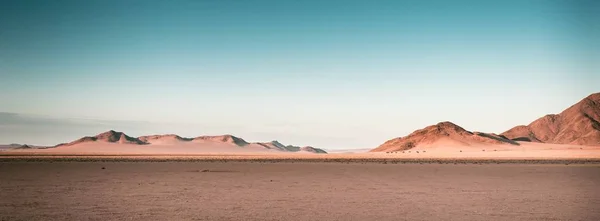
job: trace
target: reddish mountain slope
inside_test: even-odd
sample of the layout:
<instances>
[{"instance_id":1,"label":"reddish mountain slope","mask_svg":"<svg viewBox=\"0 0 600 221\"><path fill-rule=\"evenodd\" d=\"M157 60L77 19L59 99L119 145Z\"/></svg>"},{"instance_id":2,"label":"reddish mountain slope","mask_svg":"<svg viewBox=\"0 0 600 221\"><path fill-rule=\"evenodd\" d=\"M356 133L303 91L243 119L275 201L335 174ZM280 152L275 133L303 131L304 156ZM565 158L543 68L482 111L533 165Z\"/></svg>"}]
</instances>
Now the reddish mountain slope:
<instances>
[{"instance_id":1,"label":"reddish mountain slope","mask_svg":"<svg viewBox=\"0 0 600 221\"><path fill-rule=\"evenodd\" d=\"M509 138L515 140L559 144L594 145L600 145L600 93L595 93L587 97L558 114L550 114L536 120L526 126L523 125L517 126L501 134Z\"/></svg>"},{"instance_id":2,"label":"reddish mountain slope","mask_svg":"<svg viewBox=\"0 0 600 221\"><path fill-rule=\"evenodd\" d=\"M517 145L519 144L499 135L468 131L461 127L451 122L442 122L437 124L418 130L405 137L399 137L388 141L371 151L371 152L396 151L406 150L421 146L468 146L486 144L510 144Z\"/></svg>"}]
</instances>

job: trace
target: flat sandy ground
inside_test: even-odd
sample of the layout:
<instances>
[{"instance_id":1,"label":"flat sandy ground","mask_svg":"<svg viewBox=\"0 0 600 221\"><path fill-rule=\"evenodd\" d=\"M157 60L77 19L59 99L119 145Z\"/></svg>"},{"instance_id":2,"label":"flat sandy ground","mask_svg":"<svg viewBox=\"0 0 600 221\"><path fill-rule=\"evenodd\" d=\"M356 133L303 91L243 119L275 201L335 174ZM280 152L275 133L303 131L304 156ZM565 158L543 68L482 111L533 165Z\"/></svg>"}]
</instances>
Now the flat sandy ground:
<instances>
[{"instance_id":1,"label":"flat sandy ground","mask_svg":"<svg viewBox=\"0 0 600 221\"><path fill-rule=\"evenodd\" d=\"M181 143L170 145L135 145L104 143L94 143L43 149L29 149L0 151L0 158L32 155L38 157L42 155L49 156L84 155L127 156L177 157L188 158L224 157L231 158L269 158L274 159L289 158L312 159L359 159L376 158L413 159L596 159L600 159L600 146L587 146L531 143L525 142L518 146L509 145L464 146L420 147L414 148L409 151L403 151L368 153L342 153L320 154L301 152L290 153L253 147L241 147L225 144Z\"/></svg>"},{"instance_id":2,"label":"flat sandy ground","mask_svg":"<svg viewBox=\"0 0 600 221\"><path fill-rule=\"evenodd\" d=\"M293 161L270 163L255 161L245 162L43 162L0 161L0 220L600 220L600 164L388 164L351 161L344 163L316 163Z\"/></svg>"}]
</instances>

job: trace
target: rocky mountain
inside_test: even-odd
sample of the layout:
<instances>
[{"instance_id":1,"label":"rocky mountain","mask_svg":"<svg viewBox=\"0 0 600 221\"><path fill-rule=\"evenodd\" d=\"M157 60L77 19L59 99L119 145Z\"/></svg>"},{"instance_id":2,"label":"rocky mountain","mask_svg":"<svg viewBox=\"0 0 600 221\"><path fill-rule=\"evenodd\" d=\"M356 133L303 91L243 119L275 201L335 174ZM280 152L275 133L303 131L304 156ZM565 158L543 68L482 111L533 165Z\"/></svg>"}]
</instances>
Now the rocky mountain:
<instances>
[{"instance_id":1,"label":"rocky mountain","mask_svg":"<svg viewBox=\"0 0 600 221\"><path fill-rule=\"evenodd\" d=\"M371 151L372 152L408 150L416 147L427 146L469 146L487 144L502 144L519 145L519 142L535 142L557 144L588 145L600 146L600 93L592 94L558 114L550 114L542 117L532 122L528 125L519 125L499 135L491 133L471 132L451 122L442 122L416 131L404 137L395 138L388 141Z\"/></svg>"},{"instance_id":2,"label":"rocky mountain","mask_svg":"<svg viewBox=\"0 0 600 221\"><path fill-rule=\"evenodd\" d=\"M400 137L389 140L371 151L372 152L400 151L407 150L418 147L429 146L469 146L487 144L500 144L519 145L518 143L500 135L468 131L461 127L451 122L446 121L420 129L404 137Z\"/></svg>"},{"instance_id":3,"label":"rocky mountain","mask_svg":"<svg viewBox=\"0 0 600 221\"><path fill-rule=\"evenodd\" d=\"M532 122L528 125L523 125L517 126L501 134L511 140L559 144L592 145L600 145L600 93L595 93L587 97L558 114L550 114L542 117Z\"/></svg>"}]
</instances>

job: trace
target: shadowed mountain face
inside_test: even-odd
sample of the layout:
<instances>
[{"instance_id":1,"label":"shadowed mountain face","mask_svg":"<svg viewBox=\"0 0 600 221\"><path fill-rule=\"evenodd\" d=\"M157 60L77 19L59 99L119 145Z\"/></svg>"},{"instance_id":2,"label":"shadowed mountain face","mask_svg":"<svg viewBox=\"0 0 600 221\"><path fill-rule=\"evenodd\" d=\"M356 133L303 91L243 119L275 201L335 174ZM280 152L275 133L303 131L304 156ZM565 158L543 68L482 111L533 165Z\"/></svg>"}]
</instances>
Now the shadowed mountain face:
<instances>
[{"instance_id":1,"label":"shadowed mountain face","mask_svg":"<svg viewBox=\"0 0 600 221\"><path fill-rule=\"evenodd\" d=\"M209 136L201 136L193 138L185 138L174 134L141 136L136 138L128 136L122 132L118 132L111 130L94 136L87 136L72 142L63 144L56 145L55 147L68 146L72 146L85 143L103 142L108 143L130 144L137 145L176 145L181 142L202 144L205 143L213 143L228 144L240 147L250 146L257 147L263 147L266 149L272 149L287 152L298 152L300 151L316 153L326 153L324 150L308 146L306 147L300 147L289 145L286 146L276 141L261 143L250 143L241 138L231 135Z\"/></svg>"},{"instance_id":2,"label":"shadowed mountain face","mask_svg":"<svg viewBox=\"0 0 600 221\"><path fill-rule=\"evenodd\" d=\"M310 146L304 146L306 147L301 147L300 150L302 151L316 153L327 153L327 152L321 149L312 147Z\"/></svg>"},{"instance_id":3,"label":"shadowed mountain face","mask_svg":"<svg viewBox=\"0 0 600 221\"><path fill-rule=\"evenodd\" d=\"M274 149L291 152L297 152L302 151L306 152L319 153L327 153L327 152L321 149L308 146L302 147L290 145L284 145L277 141L272 141L270 142L262 142L254 143L252 144L257 144L262 146L268 149Z\"/></svg>"},{"instance_id":4,"label":"shadowed mountain face","mask_svg":"<svg viewBox=\"0 0 600 221\"><path fill-rule=\"evenodd\" d=\"M451 122L442 122L435 125L429 126L416 131L405 137L399 137L388 141L371 151L371 152L396 151L408 150L420 146L436 146L438 145L467 146L483 144L508 144L517 145L519 144L502 136L478 132L471 132Z\"/></svg>"},{"instance_id":5,"label":"shadowed mountain face","mask_svg":"<svg viewBox=\"0 0 600 221\"><path fill-rule=\"evenodd\" d=\"M558 114L551 114L540 118L527 125L523 125L517 126L501 134L508 138L519 141L524 141L548 143L559 144L594 145L600 145L600 93L596 93L589 96Z\"/></svg>"},{"instance_id":6,"label":"shadowed mountain face","mask_svg":"<svg viewBox=\"0 0 600 221\"><path fill-rule=\"evenodd\" d=\"M253 143L262 146L268 149L275 149L279 150L286 151L288 150L285 145L282 144L277 141L273 141L269 142L261 142Z\"/></svg>"},{"instance_id":7,"label":"shadowed mountain face","mask_svg":"<svg viewBox=\"0 0 600 221\"><path fill-rule=\"evenodd\" d=\"M8 145L0 145L0 150L10 150L27 149L41 149L46 148L48 147L40 146L35 146L24 144L10 144Z\"/></svg>"}]
</instances>

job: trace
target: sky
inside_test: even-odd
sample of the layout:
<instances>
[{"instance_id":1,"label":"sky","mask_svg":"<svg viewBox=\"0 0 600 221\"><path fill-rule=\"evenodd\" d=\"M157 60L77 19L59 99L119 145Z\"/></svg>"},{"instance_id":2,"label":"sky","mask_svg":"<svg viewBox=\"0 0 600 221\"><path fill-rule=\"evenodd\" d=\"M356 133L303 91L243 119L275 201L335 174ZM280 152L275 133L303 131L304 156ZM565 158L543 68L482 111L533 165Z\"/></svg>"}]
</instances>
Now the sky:
<instances>
[{"instance_id":1,"label":"sky","mask_svg":"<svg viewBox=\"0 0 600 221\"><path fill-rule=\"evenodd\" d=\"M600 91L600 3L592 0L415 1L285 1L174 1L100 0L72 1L2 0L0 7L0 143L56 144L113 129L135 136L168 133L191 137L202 135L232 134L250 141L278 140L284 144L307 145L329 149L373 148L387 140L442 121L452 121L468 130L500 133L520 124L526 124L546 114L559 112L592 93Z\"/></svg>"}]
</instances>

